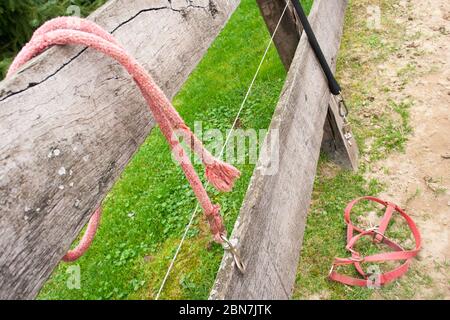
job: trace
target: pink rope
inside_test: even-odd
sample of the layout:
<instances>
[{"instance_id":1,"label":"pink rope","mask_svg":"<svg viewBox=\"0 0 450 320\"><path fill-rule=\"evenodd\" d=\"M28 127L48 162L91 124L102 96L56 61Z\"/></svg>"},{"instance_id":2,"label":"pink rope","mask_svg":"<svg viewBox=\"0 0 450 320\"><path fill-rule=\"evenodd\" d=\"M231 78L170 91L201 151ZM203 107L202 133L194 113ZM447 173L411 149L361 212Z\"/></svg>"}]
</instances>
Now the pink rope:
<instances>
[{"instance_id":1,"label":"pink rope","mask_svg":"<svg viewBox=\"0 0 450 320\"><path fill-rule=\"evenodd\" d=\"M102 209L98 208L94 213L90 219L87 227L86 231L83 236L76 248L67 252L65 256L63 257L63 261L68 262L72 262L77 260L87 251L91 244L95 236L101 217Z\"/></svg>"},{"instance_id":2,"label":"pink rope","mask_svg":"<svg viewBox=\"0 0 450 320\"><path fill-rule=\"evenodd\" d=\"M15 58L8 72L7 78L16 72L21 66L53 45L62 45L75 44L84 45L95 49L111 57L120 63L133 78L140 89L155 119L159 124L161 131L168 142L175 157L180 164L200 204L209 223L216 242L222 243L222 236L226 233L218 205L213 205L194 168L189 158L179 142L176 132L180 134L194 152L202 161L206 168L206 178L212 185L220 191L231 191L235 180L239 177L240 173L236 168L213 157L204 147L198 138L194 135L159 87L155 83L153 79L137 61L127 53L112 35L90 21L73 17L62 17L51 20L37 30L30 41ZM95 235L101 215L100 207L90 219L87 230L79 244L74 250L68 252L62 260L73 261L79 258L89 247Z\"/></svg>"}]
</instances>

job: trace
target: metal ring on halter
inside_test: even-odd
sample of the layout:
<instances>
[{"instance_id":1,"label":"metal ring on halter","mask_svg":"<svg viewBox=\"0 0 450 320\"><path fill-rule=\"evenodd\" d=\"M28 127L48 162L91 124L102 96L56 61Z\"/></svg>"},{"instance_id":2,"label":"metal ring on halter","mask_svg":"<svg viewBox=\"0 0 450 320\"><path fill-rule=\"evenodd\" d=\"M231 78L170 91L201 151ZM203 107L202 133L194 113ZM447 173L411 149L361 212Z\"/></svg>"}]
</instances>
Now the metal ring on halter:
<instances>
[{"instance_id":1,"label":"metal ring on halter","mask_svg":"<svg viewBox=\"0 0 450 320\"><path fill-rule=\"evenodd\" d=\"M224 242L223 246L224 250L229 251L232 255L234 259L236 265L239 271L243 274L245 273L245 266L241 261L240 257L236 249L227 238L223 235L220 236Z\"/></svg>"}]
</instances>

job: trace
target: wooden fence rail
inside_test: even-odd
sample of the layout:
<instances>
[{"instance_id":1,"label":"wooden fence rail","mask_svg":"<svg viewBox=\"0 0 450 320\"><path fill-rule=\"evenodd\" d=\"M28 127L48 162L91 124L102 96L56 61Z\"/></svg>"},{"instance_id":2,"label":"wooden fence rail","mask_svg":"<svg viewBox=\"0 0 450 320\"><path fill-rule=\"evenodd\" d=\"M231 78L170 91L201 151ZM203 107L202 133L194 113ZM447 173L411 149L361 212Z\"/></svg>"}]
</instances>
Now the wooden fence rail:
<instances>
[{"instance_id":1,"label":"wooden fence rail","mask_svg":"<svg viewBox=\"0 0 450 320\"><path fill-rule=\"evenodd\" d=\"M72 46L53 48L24 67L19 74L0 83L0 299L27 299L35 297L41 287L102 200L155 123L139 91L121 66L97 52ZM239 3L239 0L205 0L181 1L155 0L112 0L89 17L113 33L131 54L146 67L169 98L173 97L195 67Z\"/></svg>"}]
</instances>

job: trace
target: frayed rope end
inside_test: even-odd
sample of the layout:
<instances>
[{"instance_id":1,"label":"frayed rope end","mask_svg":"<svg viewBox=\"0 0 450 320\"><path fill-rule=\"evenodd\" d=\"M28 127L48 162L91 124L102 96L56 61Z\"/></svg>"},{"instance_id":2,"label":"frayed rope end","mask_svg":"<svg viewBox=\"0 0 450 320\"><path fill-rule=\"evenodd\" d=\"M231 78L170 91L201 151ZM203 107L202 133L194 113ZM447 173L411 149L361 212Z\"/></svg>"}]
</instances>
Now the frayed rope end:
<instances>
[{"instance_id":1,"label":"frayed rope end","mask_svg":"<svg viewBox=\"0 0 450 320\"><path fill-rule=\"evenodd\" d=\"M222 192L229 192L233 189L236 178L237 180L240 176L240 171L233 166L219 160L215 160L213 163L206 166L206 177L209 182L218 190Z\"/></svg>"}]
</instances>

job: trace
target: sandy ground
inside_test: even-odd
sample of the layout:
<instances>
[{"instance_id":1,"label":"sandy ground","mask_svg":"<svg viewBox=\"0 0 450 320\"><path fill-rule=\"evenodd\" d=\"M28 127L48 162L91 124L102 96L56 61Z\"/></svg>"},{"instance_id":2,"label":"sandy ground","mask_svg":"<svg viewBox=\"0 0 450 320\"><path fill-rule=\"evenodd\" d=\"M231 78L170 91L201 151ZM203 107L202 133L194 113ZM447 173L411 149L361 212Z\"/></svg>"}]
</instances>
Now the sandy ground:
<instances>
[{"instance_id":1,"label":"sandy ground","mask_svg":"<svg viewBox=\"0 0 450 320\"><path fill-rule=\"evenodd\" d=\"M408 1L400 1L398 20L407 25L407 31L410 35L417 34L417 40L403 45L398 54L396 60L387 62L380 67L380 72L391 79L394 86L397 82L395 71L401 66L413 62L418 72L414 79L397 93L402 98L408 97L413 103L410 112L413 132L409 139L404 153L395 153L374 165L369 177L375 177L387 185L386 192L380 196L395 202L406 208L416 222L422 234L423 248L414 266L422 273L426 273L432 280L430 285L418 286L415 297L429 299L439 298L450 299L450 120L450 0L434 0Z\"/></svg>"}]
</instances>

